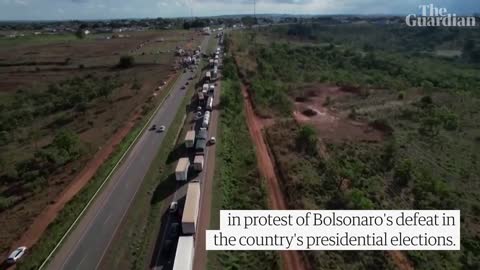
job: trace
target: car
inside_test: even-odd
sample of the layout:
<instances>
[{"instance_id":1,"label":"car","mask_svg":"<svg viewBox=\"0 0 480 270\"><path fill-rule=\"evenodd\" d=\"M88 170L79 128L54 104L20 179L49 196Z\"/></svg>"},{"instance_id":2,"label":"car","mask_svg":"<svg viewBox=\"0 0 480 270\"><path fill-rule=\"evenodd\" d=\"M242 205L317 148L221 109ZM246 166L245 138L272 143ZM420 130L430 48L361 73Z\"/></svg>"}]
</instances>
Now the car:
<instances>
[{"instance_id":1,"label":"car","mask_svg":"<svg viewBox=\"0 0 480 270\"><path fill-rule=\"evenodd\" d=\"M187 71L187 69L184 69L183 73L186 73Z\"/></svg>"},{"instance_id":2,"label":"car","mask_svg":"<svg viewBox=\"0 0 480 270\"><path fill-rule=\"evenodd\" d=\"M184 90L187 88L184 86L182 86L181 89Z\"/></svg>"},{"instance_id":3,"label":"car","mask_svg":"<svg viewBox=\"0 0 480 270\"><path fill-rule=\"evenodd\" d=\"M173 201L173 203L172 201L169 207L169 212L173 214L173 213L177 212L178 208L178 203L177 201Z\"/></svg>"},{"instance_id":4,"label":"car","mask_svg":"<svg viewBox=\"0 0 480 270\"><path fill-rule=\"evenodd\" d=\"M189 85L189 82L187 80L186 85Z\"/></svg>"},{"instance_id":5,"label":"car","mask_svg":"<svg viewBox=\"0 0 480 270\"><path fill-rule=\"evenodd\" d=\"M189 79L189 80L193 80L193 76L192 75Z\"/></svg>"},{"instance_id":6,"label":"car","mask_svg":"<svg viewBox=\"0 0 480 270\"><path fill-rule=\"evenodd\" d=\"M19 247L12 252L7 259L7 263L10 264L15 264L25 253L27 249L25 246L21 246L23 247Z\"/></svg>"},{"instance_id":7,"label":"car","mask_svg":"<svg viewBox=\"0 0 480 270\"><path fill-rule=\"evenodd\" d=\"M216 143L216 138L215 137L211 137L209 141L210 145L212 145Z\"/></svg>"},{"instance_id":8,"label":"car","mask_svg":"<svg viewBox=\"0 0 480 270\"><path fill-rule=\"evenodd\" d=\"M153 124L150 129L151 130L155 130L156 129L156 125L154 124Z\"/></svg>"},{"instance_id":9,"label":"car","mask_svg":"<svg viewBox=\"0 0 480 270\"><path fill-rule=\"evenodd\" d=\"M163 125L159 127L158 131L160 132L164 132L166 128L165 129L165 125L164 127Z\"/></svg>"},{"instance_id":10,"label":"car","mask_svg":"<svg viewBox=\"0 0 480 270\"><path fill-rule=\"evenodd\" d=\"M197 108L197 111L201 111L202 109L201 105L200 107L199 105Z\"/></svg>"}]
</instances>

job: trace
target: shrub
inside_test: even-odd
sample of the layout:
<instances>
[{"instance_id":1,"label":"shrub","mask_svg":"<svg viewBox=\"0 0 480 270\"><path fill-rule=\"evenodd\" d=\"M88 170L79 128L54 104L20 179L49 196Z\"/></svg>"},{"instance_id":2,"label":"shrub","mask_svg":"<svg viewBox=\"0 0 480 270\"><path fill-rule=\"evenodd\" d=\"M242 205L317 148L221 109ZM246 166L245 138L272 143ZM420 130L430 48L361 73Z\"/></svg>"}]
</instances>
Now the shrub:
<instances>
[{"instance_id":1,"label":"shrub","mask_svg":"<svg viewBox=\"0 0 480 270\"><path fill-rule=\"evenodd\" d=\"M135 63L135 60L133 56L125 55L126 56L121 56L117 67L125 69L133 67Z\"/></svg>"}]
</instances>

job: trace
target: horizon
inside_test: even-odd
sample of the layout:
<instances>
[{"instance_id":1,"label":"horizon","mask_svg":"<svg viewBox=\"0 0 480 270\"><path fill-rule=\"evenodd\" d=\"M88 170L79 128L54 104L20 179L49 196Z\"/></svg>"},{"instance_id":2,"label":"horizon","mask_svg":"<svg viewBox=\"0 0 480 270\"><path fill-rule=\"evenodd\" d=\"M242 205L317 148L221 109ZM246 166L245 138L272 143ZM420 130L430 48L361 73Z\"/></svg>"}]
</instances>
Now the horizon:
<instances>
[{"instance_id":1,"label":"horizon","mask_svg":"<svg viewBox=\"0 0 480 270\"><path fill-rule=\"evenodd\" d=\"M0 0L0 21L4 22L15 21L66 21L77 20L88 21L134 19L149 19L164 18L168 19L183 18L197 18L254 15L253 0L239 0L234 3L230 0L176 0L167 2L166 0L138 0L126 3L116 3L112 0L69 0L65 2L58 0L45 0L47 3L41 3L31 0ZM257 0L256 11L258 15L316 16L402 16L407 14L418 13L420 4L433 4L437 7L447 8L448 12L460 15L472 15L480 12L480 3L473 0L456 1L452 0L435 0L426 2L421 0L338 0Z\"/></svg>"}]
</instances>

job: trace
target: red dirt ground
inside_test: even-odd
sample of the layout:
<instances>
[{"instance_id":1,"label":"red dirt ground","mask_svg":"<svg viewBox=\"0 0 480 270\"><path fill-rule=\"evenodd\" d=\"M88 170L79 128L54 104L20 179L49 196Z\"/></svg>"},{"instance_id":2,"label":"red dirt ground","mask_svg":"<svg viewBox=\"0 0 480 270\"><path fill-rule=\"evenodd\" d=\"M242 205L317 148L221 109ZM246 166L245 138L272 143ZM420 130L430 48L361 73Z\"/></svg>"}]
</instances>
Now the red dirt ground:
<instances>
[{"instance_id":1,"label":"red dirt ground","mask_svg":"<svg viewBox=\"0 0 480 270\"><path fill-rule=\"evenodd\" d=\"M242 92L244 99L244 106L246 114L246 118L250 134L255 146L260 173L266 180L269 187L268 190L269 203L271 209L286 210L287 208L275 171L272 159L271 159L267 145L263 138L261 121L254 112L248 92L245 86L242 85ZM300 253L296 251L283 251L281 254L283 260L284 266L282 269L287 270L300 270L307 269L305 266Z\"/></svg>"},{"instance_id":2,"label":"red dirt ground","mask_svg":"<svg viewBox=\"0 0 480 270\"><path fill-rule=\"evenodd\" d=\"M370 127L365 123L349 119L345 116L345 112L341 113L335 111L334 106L328 108L325 103L328 97L332 102L348 95L354 95L351 91L348 92L336 86L316 85L308 88L304 90L307 94L306 100L301 102L297 101L295 103L294 117L298 123L307 123L311 124L317 128L320 138L335 141L341 141L345 140L352 141L359 141L376 142L383 140L383 133ZM317 114L312 116L304 114L305 110Z\"/></svg>"}]
</instances>

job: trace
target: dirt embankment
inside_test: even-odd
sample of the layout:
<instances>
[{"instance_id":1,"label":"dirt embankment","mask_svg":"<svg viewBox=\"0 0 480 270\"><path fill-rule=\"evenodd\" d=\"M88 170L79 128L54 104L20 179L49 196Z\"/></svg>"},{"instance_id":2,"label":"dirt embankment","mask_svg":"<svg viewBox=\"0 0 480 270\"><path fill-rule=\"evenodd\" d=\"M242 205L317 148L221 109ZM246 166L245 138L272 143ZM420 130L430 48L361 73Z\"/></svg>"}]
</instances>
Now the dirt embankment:
<instances>
[{"instance_id":1,"label":"dirt embankment","mask_svg":"<svg viewBox=\"0 0 480 270\"><path fill-rule=\"evenodd\" d=\"M261 121L254 112L250 98L246 87L242 84L242 92L244 99L244 105L247 123L251 137L255 145L257 160L261 175L266 179L268 187L268 195L270 207L272 209L283 210L287 209L285 201L275 171L272 159L271 159L267 145L263 138ZM298 251L283 251L281 254L285 270L302 270L306 269L302 256Z\"/></svg>"}]
</instances>

